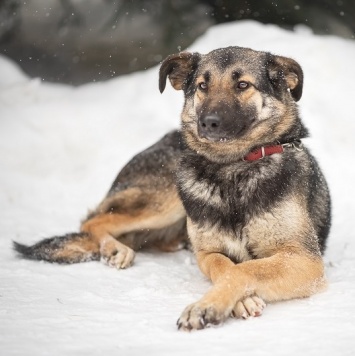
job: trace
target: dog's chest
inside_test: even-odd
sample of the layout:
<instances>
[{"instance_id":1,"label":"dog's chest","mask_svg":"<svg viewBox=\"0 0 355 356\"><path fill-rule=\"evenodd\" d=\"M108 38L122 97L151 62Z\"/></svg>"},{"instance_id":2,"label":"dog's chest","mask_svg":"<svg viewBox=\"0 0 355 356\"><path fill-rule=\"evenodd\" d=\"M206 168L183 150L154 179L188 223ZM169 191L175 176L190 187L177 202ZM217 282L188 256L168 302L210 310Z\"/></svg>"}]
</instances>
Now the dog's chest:
<instances>
[{"instance_id":1,"label":"dog's chest","mask_svg":"<svg viewBox=\"0 0 355 356\"><path fill-rule=\"evenodd\" d=\"M203 226L206 222L210 225L219 225L222 230L230 231L234 231L238 228L243 226L247 221L251 212L257 210L260 203L257 192L261 174L260 172L250 172L242 168L216 165L204 165L199 163L193 166L183 166L180 172L178 172L178 185L181 198L188 216L194 221Z\"/></svg>"},{"instance_id":2,"label":"dog's chest","mask_svg":"<svg viewBox=\"0 0 355 356\"><path fill-rule=\"evenodd\" d=\"M237 237L233 235L229 236L222 234L215 238L220 239L219 244L222 247L221 252L227 256L233 261L237 263L245 261L252 259L252 257L249 252L248 247L248 238L241 236Z\"/></svg>"},{"instance_id":3,"label":"dog's chest","mask_svg":"<svg viewBox=\"0 0 355 356\"><path fill-rule=\"evenodd\" d=\"M248 247L248 237L238 233L221 232L217 226L209 226L211 225L199 226L188 218L187 222L188 234L195 252L203 250L202 251L218 252L227 256L236 263L245 261L253 258L249 252Z\"/></svg>"}]
</instances>

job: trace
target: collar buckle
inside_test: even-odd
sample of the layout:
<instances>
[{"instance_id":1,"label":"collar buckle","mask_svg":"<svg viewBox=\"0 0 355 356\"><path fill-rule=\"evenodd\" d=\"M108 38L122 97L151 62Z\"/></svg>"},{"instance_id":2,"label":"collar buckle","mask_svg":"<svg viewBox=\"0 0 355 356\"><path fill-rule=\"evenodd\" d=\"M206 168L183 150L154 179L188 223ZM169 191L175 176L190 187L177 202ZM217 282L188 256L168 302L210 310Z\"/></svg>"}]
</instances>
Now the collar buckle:
<instances>
[{"instance_id":1,"label":"collar buckle","mask_svg":"<svg viewBox=\"0 0 355 356\"><path fill-rule=\"evenodd\" d=\"M290 148L294 149L298 151L303 151L303 142L302 144L301 140L295 140L295 141L288 143L281 144L281 145L284 149L286 148Z\"/></svg>"}]
</instances>

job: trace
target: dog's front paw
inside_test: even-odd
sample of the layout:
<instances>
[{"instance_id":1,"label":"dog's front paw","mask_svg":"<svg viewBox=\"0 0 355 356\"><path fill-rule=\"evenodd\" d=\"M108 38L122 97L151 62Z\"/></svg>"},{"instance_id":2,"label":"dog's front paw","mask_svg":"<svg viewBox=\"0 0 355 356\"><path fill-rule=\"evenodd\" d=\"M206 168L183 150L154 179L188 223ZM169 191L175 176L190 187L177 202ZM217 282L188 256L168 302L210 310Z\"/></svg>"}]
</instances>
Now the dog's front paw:
<instances>
[{"instance_id":1,"label":"dog's front paw","mask_svg":"<svg viewBox=\"0 0 355 356\"><path fill-rule=\"evenodd\" d=\"M178 328L180 330L189 331L202 329L208 327L212 325L217 325L223 322L227 319L228 315L224 310L219 309L213 305L205 306L203 303L197 302L185 308L185 309L180 317L177 322Z\"/></svg>"},{"instance_id":2,"label":"dog's front paw","mask_svg":"<svg viewBox=\"0 0 355 356\"><path fill-rule=\"evenodd\" d=\"M262 299L256 296L251 296L253 297L248 297L241 301L237 302L232 312L232 316L236 317L234 318L239 318L248 319L250 316L255 317L262 315L263 309L265 308L266 304Z\"/></svg>"}]
</instances>

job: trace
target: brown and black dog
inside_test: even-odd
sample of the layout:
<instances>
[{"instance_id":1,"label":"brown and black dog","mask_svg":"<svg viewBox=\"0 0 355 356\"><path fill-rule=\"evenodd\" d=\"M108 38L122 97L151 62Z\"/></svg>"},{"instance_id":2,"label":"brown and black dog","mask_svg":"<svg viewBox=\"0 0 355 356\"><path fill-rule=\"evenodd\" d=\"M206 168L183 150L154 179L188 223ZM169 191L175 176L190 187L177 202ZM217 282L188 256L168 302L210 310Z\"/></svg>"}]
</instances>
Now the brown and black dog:
<instances>
[{"instance_id":1,"label":"brown and black dog","mask_svg":"<svg viewBox=\"0 0 355 356\"><path fill-rule=\"evenodd\" d=\"M189 239L201 270L213 283L213 287L197 302L187 307L178 321L178 327L183 330L200 329L212 324L220 324L231 315L243 318L260 315L266 302L305 297L323 289L326 285L322 256L330 226L330 200L327 185L315 160L300 141L309 134L299 118L296 103L302 96L303 75L301 67L292 59L239 47L230 47L215 50L205 55L185 52L170 56L161 64L159 86L164 91L167 77L175 89L183 90L185 98L181 130L169 133L154 145L136 156L122 169L105 198L81 225L81 232L43 240L30 247L15 243L15 249L27 258L63 263L70 263L101 259L111 266L124 269L132 263L135 251L146 246L155 246L168 251L180 249Z\"/></svg>"}]
</instances>

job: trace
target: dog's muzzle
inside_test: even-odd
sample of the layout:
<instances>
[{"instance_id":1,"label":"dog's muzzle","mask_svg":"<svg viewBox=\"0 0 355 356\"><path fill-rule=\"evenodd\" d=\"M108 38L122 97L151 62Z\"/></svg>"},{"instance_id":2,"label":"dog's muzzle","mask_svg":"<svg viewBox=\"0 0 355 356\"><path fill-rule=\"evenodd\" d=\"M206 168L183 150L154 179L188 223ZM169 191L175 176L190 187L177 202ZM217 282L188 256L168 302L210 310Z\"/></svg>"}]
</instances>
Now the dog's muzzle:
<instances>
[{"instance_id":1,"label":"dog's muzzle","mask_svg":"<svg viewBox=\"0 0 355 356\"><path fill-rule=\"evenodd\" d=\"M221 136L221 117L215 114L209 114L199 119L198 126L198 133L201 138L205 138L210 140L213 141L217 141L224 137Z\"/></svg>"},{"instance_id":2,"label":"dog's muzzle","mask_svg":"<svg viewBox=\"0 0 355 356\"><path fill-rule=\"evenodd\" d=\"M220 141L222 142L239 137L244 131L247 125L243 120L237 120L235 117L227 118L214 113L212 113L200 117L198 121L198 136L201 138L207 139L215 142Z\"/></svg>"}]
</instances>

